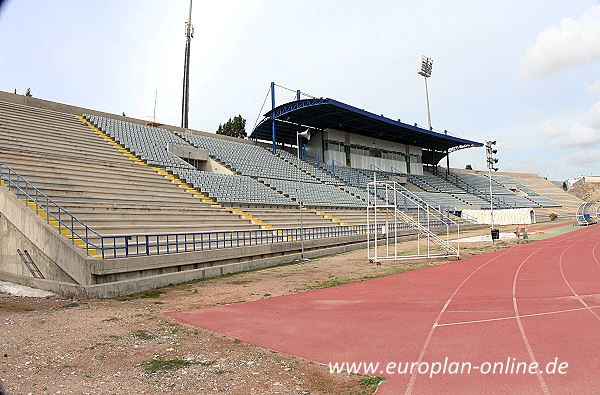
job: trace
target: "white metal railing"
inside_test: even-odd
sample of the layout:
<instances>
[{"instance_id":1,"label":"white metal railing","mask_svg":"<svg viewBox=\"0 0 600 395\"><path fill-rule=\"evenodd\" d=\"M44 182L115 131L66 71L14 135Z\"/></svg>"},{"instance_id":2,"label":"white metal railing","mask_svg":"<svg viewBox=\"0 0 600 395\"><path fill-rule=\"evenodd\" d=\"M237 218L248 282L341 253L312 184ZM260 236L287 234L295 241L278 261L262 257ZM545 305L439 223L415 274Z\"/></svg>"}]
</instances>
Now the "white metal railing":
<instances>
[{"instance_id":1,"label":"white metal railing","mask_svg":"<svg viewBox=\"0 0 600 395\"><path fill-rule=\"evenodd\" d=\"M376 262L384 260L399 260L406 259L460 256L460 225L426 202L394 181L377 181L374 175L374 180L367 185L367 223L369 230L367 234L367 251L369 260ZM398 231L401 225L406 224L417 231L417 249L416 254L400 254L398 250ZM417 207L416 218L398 209L398 195L409 200ZM450 241L451 228L456 230L456 246L452 245ZM445 230L445 238L438 235L434 230ZM442 251L432 249L432 244L440 247ZM422 247L423 241L427 243ZM380 248L379 244L383 244Z\"/></svg>"}]
</instances>

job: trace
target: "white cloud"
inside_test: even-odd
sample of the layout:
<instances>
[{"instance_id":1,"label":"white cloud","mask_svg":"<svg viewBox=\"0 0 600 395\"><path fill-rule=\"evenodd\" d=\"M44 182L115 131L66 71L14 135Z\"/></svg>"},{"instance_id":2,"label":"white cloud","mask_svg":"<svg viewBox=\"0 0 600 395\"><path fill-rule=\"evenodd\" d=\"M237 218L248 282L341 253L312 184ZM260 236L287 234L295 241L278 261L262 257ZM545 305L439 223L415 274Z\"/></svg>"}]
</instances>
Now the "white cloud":
<instances>
[{"instance_id":1,"label":"white cloud","mask_svg":"<svg viewBox=\"0 0 600 395\"><path fill-rule=\"evenodd\" d=\"M557 119L551 119L543 123L540 128L540 136L544 144L549 144L562 147L587 147L594 144L600 143L600 101L593 105L589 112L587 119L583 122L577 122L569 126Z\"/></svg>"},{"instance_id":2,"label":"white cloud","mask_svg":"<svg viewBox=\"0 0 600 395\"><path fill-rule=\"evenodd\" d=\"M587 85L586 89L587 93L593 96L600 96L600 81L597 81Z\"/></svg>"},{"instance_id":3,"label":"white cloud","mask_svg":"<svg viewBox=\"0 0 600 395\"><path fill-rule=\"evenodd\" d=\"M588 148L578 149L576 152L569 156L568 160L569 162L585 168L581 170L582 174L590 173L589 167L596 167L598 163L598 158L600 155L600 149L591 147L593 148ZM592 169L591 173L595 173Z\"/></svg>"},{"instance_id":4,"label":"white cloud","mask_svg":"<svg viewBox=\"0 0 600 395\"><path fill-rule=\"evenodd\" d=\"M589 62L600 59L600 5L594 5L584 12L580 19L566 18L562 20L560 24L548 27L538 34L535 41L521 61L520 70L521 74L526 77L542 77L574 65Z\"/></svg>"}]
</instances>

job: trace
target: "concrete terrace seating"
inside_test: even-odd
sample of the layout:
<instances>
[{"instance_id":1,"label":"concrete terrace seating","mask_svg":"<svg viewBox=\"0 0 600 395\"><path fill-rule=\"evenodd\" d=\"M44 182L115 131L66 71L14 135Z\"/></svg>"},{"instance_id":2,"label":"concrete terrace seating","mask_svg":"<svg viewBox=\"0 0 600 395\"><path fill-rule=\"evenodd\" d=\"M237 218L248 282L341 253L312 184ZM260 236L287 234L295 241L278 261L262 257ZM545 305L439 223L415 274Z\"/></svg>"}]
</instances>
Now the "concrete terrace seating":
<instances>
[{"instance_id":1,"label":"concrete terrace seating","mask_svg":"<svg viewBox=\"0 0 600 395\"><path fill-rule=\"evenodd\" d=\"M538 194L534 191L523 184L519 182L510 176L504 175L492 174L492 180L502 185L508 189L514 188L514 187L518 188L529 196L537 196Z\"/></svg>"},{"instance_id":2,"label":"concrete terrace seating","mask_svg":"<svg viewBox=\"0 0 600 395\"><path fill-rule=\"evenodd\" d=\"M190 145L174 134L164 129L93 115L83 115L93 124L101 130L109 135L144 161L151 165L163 167L175 167L191 168L193 167L182 159L172 154L167 151L167 144Z\"/></svg>"},{"instance_id":3,"label":"concrete terrace seating","mask_svg":"<svg viewBox=\"0 0 600 395\"><path fill-rule=\"evenodd\" d=\"M464 193L465 191L444 179L435 175L431 174L425 174L421 175L409 175L408 178L409 181L425 191L430 192L442 192L451 194L460 193Z\"/></svg>"},{"instance_id":4,"label":"concrete terrace seating","mask_svg":"<svg viewBox=\"0 0 600 395\"><path fill-rule=\"evenodd\" d=\"M365 188L369 182L373 181L373 177L372 173L368 174L366 170L352 168L335 164L327 165L322 164L323 168L327 170L330 174L346 183L347 185L360 188Z\"/></svg>"},{"instance_id":5,"label":"concrete terrace seating","mask_svg":"<svg viewBox=\"0 0 600 395\"><path fill-rule=\"evenodd\" d=\"M489 182L489 178L483 175L472 173L460 173L456 172L458 173L453 173L459 178L479 191L483 193L487 193L489 196L489 190L490 186ZM505 187L495 182L492 182L492 191L493 195L509 195L514 194Z\"/></svg>"},{"instance_id":6,"label":"concrete terrace seating","mask_svg":"<svg viewBox=\"0 0 600 395\"><path fill-rule=\"evenodd\" d=\"M183 137L194 146L208 150L209 154L236 172L243 175L254 177L258 177L288 180L299 180L307 182L320 182L317 179L301 171L296 167L265 149L257 145L216 138L212 138L195 134L189 131L182 134Z\"/></svg>"},{"instance_id":7,"label":"concrete terrace seating","mask_svg":"<svg viewBox=\"0 0 600 395\"><path fill-rule=\"evenodd\" d=\"M463 192L464 193L457 193L452 195L462 201L466 203L474 209L489 208L489 201L487 201L478 196Z\"/></svg>"},{"instance_id":8,"label":"concrete terrace seating","mask_svg":"<svg viewBox=\"0 0 600 395\"><path fill-rule=\"evenodd\" d=\"M566 215L574 215L578 206L584 201L558 187L545 179L535 174L529 173L505 173L505 175L509 176L544 198L550 199L560 205L562 209L552 211L562 212ZM532 200L538 198L531 196ZM552 206L544 206L548 208Z\"/></svg>"},{"instance_id":9,"label":"concrete terrace seating","mask_svg":"<svg viewBox=\"0 0 600 395\"><path fill-rule=\"evenodd\" d=\"M444 211L453 211L460 210L464 208L469 208L469 204L465 202L460 200L453 196L447 193L414 192L414 193L431 206L435 208L440 208Z\"/></svg>"},{"instance_id":10,"label":"concrete terrace seating","mask_svg":"<svg viewBox=\"0 0 600 395\"><path fill-rule=\"evenodd\" d=\"M560 204L552 199L542 196L535 194L537 195L529 195L527 198L532 201L538 205L542 207L561 207L561 204Z\"/></svg>"},{"instance_id":11,"label":"concrete terrace seating","mask_svg":"<svg viewBox=\"0 0 600 395\"><path fill-rule=\"evenodd\" d=\"M283 150L279 150L278 155L283 159L295 166L297 166L305 172L324 183L328 184L337 185L344 185L344 182L332 176L332 175L318 167L311 164L306 161L302 160L298 160L297 156Z\"/></svg>"},{"instance_id":12,"label":"concrete terrace seating","mask_svg":"<svg viewBox=\"0 0 600 395\"><path fill-rule=\"evenodd\" d=\"M188 131L183 134L184 138L196 147L207 149L210 155L239 174L255 178L264 184L275 189L298 203L301 193L304 205L310 206L333 207L355 207L364 206L365 202L345 191L337 185L323 183L320 179L300 169L286 160L257 145L197 135Z\"/></svg>"},{"instance_id":13,"label":"concrete terrace seating","mask_svg":"<svg viewBox=\"0 0 600 395\"><path fill-rule=\"evenodd\" d=\"M297 201L303 200L304 205L309 206L334 207L361 207L365 206L365 202L336 186L327 184L306 182L299 182L295 180L270 179L264 178L259 178L260 181L275 188Z\"/></svg>"},{"instance_id":14,"label":"concrete terrace seating","mask_svg":"<svg viewBox=\"0 0 600 395\"><path fill-rule=\"evenodd\" d=\"M560 207L560 204L549 197L541 196L535 191L524 184L516 180L512 177L507 175L493 175L492 179L508 188L516 187L527 194L527 199L533 202L536 206L547 207Z\"/></svg>"},{"instance_id":15,"label":"concrete terrace seating","mask_svg":"<svg viewBox=\"0 0 600 395\"><path fill-rule=\"evenodd\" d=\"M301 219L299 207L291 208L281 208L277 210L256 207L254 208L245 208L244 211L272 226L276 229L289 228L299 228L301 221ZM337 224L321 215L306 208L302 212L302 222L304 227L327 227L336 226Z\"/></svg>"},{"instance_id":16,"label":"concrete terrace seating","mask_svg":"<svg viewBox=\"0 0 600 395\"><path fill-rule=\"evenodd\" d=\"M290 206L299 204L285 196L273 190L261 183L249 177L236 175L229 175L200 171L193 169L177 168L173 168L171 172L197 189L207 194L219 202L239 204L260 205L285 205Z\"/></svg>"},{"instance_id":17,"label":"concrete terrace seating","mask_svg":"<svg viewBox=\"0 0 600 395\"><path fill-rule=\"evenodd\" d=\"M6 163L53 200L102 235L122 235L250 229L256 230L257 226L221 208L213 208L158 174L149 167L136 164L105 141L72 115L4 102L0 102L0 162Z\"/></svg>"}]
</instances>

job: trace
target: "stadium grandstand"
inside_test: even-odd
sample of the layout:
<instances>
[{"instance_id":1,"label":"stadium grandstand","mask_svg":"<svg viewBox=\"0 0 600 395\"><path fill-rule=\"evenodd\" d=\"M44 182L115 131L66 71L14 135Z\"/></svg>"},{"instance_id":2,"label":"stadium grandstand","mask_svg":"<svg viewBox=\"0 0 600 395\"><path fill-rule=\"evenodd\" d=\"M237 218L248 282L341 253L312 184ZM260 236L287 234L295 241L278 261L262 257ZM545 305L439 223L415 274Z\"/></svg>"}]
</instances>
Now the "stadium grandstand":
<instances>
[{"instance_id":1,"label":"stadium grandstand","mask_svg":"<svg viewBox=\"0 0 600 395\"><path fill-rule=\"evenodd\" d=\"M366 209L369 196L367 186L374 178L397 183L398 208L413 219L401 223L401 235L408 240L422 230L416 209L433 210L464 227L484 227L461 213L465 210L527 208L535 211L537 222L547 220L551 212L570 216L581 201L537 175L521 173L496 173L492 178L493 197L489 193L490 179L483 172L438 168L439 161L454 150L481 147L480 143L393 120L329 99L307 99L286 103L267 112L247 139L238 139L120 116L0 91L0 228L4 233L0 243L0 279L76 296L111 297L186 281L283 263L305 255L311 257L364 247L368 227ZM448 223L443 219L431 225L441 229ZM298 139L308 129L310 140Z\"/></svg>"}]
</instances>

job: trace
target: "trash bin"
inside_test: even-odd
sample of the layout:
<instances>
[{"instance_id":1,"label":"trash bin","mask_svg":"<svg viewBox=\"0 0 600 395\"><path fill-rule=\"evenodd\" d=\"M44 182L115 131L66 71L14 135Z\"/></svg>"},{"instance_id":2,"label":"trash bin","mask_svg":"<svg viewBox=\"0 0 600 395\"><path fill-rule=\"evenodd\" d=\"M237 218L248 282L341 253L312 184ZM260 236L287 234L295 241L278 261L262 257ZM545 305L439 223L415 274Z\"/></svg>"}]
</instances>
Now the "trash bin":
<instances>
[{"instance_id":1,"label":"trash bin","mask_svg":"<svg viewBox=\"0 0 600 395\"><path fill-rule=\"evenodd\" d=\"M492 240L499 240L499 229L491 229L491 236Z\"/></svg>"}]
</instances>

